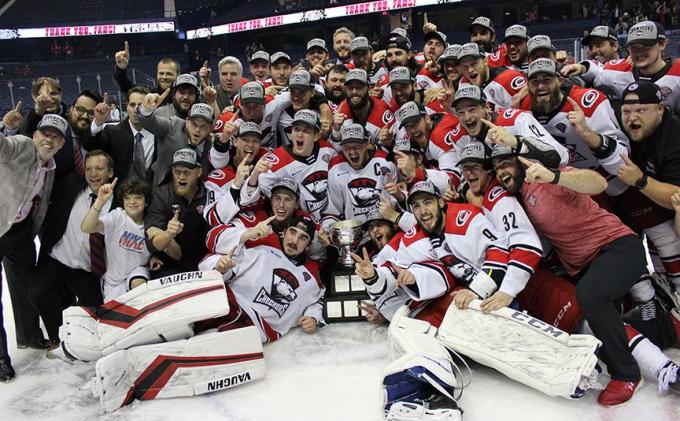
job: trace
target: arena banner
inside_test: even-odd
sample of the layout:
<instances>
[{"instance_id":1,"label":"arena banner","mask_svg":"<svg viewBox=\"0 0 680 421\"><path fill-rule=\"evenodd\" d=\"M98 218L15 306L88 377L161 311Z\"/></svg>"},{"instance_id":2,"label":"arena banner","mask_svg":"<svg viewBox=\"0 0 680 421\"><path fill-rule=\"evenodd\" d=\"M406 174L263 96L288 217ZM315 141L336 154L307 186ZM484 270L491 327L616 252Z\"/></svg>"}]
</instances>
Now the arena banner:
<instances>
[{"instance_id":1,"label":"arena banner","mask_svg":"<svg viewBox=\"0 0 680 421\"><path fill-rule=\"evenodd\" d=\"M455 3L462 0L380 0L355 4L339 6L322 9L310 10L303 12L272 16L224 24L211 27L187 31L187 39L204 38L219 35L302 23L307 22L338 18L371 13L379 13L409 8L413 8L448 3Z\"/></svg>"},{"instance_id":2,"label":"arena banner","mask_svg":"<svg viewBox=\"0 0 680 421\"><path fill-rule=\"evenodd\" d=\"M175 23L172 21L158 21L156 22L139 22L129 23L107 24L78 25L54 27L31 28L11 29L0 29L0 39L48 38L54 38L84 36L97 36L121 34L149 33L164 32L175 32Z\"/></svg>"}]
</instances>

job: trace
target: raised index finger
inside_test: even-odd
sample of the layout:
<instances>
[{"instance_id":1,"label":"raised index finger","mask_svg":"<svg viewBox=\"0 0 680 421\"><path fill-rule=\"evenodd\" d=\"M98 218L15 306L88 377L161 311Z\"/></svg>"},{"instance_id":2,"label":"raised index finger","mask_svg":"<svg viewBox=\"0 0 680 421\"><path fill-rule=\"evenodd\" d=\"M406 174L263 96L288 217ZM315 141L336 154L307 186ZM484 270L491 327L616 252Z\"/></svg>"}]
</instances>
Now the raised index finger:
<instances>
[{"instance_id":1,"label":"raised index finger","mask_svg":"<svg viewBox=\"0 0 680 421\"><path fill-rule=\"evenodd\" d=\"M116 179L115 177L111 184L111 189L113 190L115 187L118 181L118 180L117 176Z\"/></svg>"},{"instance_id":2,"label":"raised index finger","mask_svg":"<svg viewBox=\"0 0 680 421\"><path fill-rule=\"evenodd\" d=\"M567 96L567 99L574 109L576 111L580 111L581 109L581 108L577 102L570 97Z\"/></svg>"},{"instance_id":3,"label":"raised index finger","mask_svg":"<svg viewBox=\"0 0 680 421\"><path fill-rule=\"evenodd\" d=\"M269 225L275 218L275 216L272 216L270 217L264 221L263 220L264 224Z\"/></svg>"},{"instance_id":4,"label":"raised index finger","mask_svg":"<svg viewBox=\"0 0 680 421\"><path fill-rule=\"evenodd\" d=\"M169 94L171 90L170 88L166 88L166 89L163 93L159 98L160 102L162 103Z\"/></svg>"},{"instance_id":5,"label":"raised index finger","mask_svg":"<svg viewBox=\"0 0 680 421\"><path fill-rule=\"evenodd\" d=\"M486 125L491 128L493 128L497 127L494 123L488 120L484 119L480 119L480 121L484 123Z\"/></svg>"},{"instance_id":6,"label":"raised index finger","mask_svg":"<svg viewBox=\"0 0 680 421\"><path fill-rule=\"evenodd\" d=\"M370 257L367 251L366 247L364 247L362 248L363 254L363 256L366 261L370 261Z\"/></svg>"},{"instance_id":7,"label":"raised index finger","mask_svg":"<svg viewBox=\"0 0 680 421\"><path fill-rule=\"evenodd\" d=\"M17 113L20 113L21 111L22 102L20 101L18 101L14 109Z\"/></svg>"},{"instance_id":8,"label":"raised index finger","mask_svg":"<svg viewBox=\"0 0 680 421\"><path fill-rule=\"evenodd\" d=\"M109 100L108 93L104 93L103 100L101 101L105 104L108 104Z\"/></svg>"},{"instance_id":9,"label":"raised index finger","mask_svg":"<svg viewBox=\"0 0 680 421\"><path fill-rule=\"evenodd\" d=\"M526 158L519 156L518 157L519 161L526 166L529 167L534 164L534 162L529 160Z\"/></svg>"},{"instance_id":10,"label":"raised index finger","mask_svg":"<svg viewBox=\"0 0 680 421\"><path fill-rule=\"evenodd\" d=\"M125 53L129 56L129 44L127 40L124 43L124 49Z\"/></svg>"}]
</instances>

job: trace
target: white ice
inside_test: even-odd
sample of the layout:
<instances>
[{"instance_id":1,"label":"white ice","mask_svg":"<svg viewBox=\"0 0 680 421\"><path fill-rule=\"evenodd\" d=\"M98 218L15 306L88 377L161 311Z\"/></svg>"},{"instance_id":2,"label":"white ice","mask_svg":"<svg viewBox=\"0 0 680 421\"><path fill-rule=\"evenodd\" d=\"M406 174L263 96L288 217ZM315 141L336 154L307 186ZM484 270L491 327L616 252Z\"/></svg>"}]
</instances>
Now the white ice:
<instances>
[{"instance_id":1,"label":"white ice","mask_svg":"<svg viewBox=\"0 0 680 421\"><path fill-rule=\"evenodd\" d=\"M167 420L176 419L246 421L377 421L382 419L380 381L388 358L386 342L387 329L359 323L329 325L311 336L297 329L275 343L265 346L267 374L265 379L232 389L190 398L136 402L109 415L99 410L98 398L93 397L88 388L89 378L94 375L94 363L78 363L70 365L60 360L47 359L42 351L16 349L10 299L5 282L3 286L3 306L10 351L17 376L12 382L0 385L0 420L90 420L95 417L107 420ZM680 394L659 396L655 379L648 379L630 402L622 407L607 409L596 404L597 393L593 391L580 400L572 401L549 397L508 379L491 369L473 364L473 378L459 402L464 411L464 421L482 420L487 421L588 421L593 420L680 421ZM680 350L669 351L674 360L680 361ZM601 381L606 382L606 376L601 376Z\"/></svg>"}]
</instances>

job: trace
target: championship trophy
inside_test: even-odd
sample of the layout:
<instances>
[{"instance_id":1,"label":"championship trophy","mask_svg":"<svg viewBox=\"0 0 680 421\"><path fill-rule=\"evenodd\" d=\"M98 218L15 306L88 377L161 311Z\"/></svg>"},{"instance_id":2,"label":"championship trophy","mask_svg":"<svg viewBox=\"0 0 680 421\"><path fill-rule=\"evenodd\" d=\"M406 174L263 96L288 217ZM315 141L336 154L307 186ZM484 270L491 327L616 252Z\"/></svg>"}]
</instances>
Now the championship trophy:
<instances>
[{"instance_id":1,"label":"championship trophy","mask_svg":"<svg viewBox=\"0 0 680 421\"><path fill-rule=\"evenodd\" d=\"M330 227L330 237L332 245L337 248L339 255L338 261L331 270L330 287L324 305L324 317L328 323L341 322L365 321L364 312L357 307L361 302L370 300L365 288L363 281L354 271L354 261L351 255L361 243L365 233L362 227L362 223L356 220L338 221Z\"/></svg>"}]
</instances>

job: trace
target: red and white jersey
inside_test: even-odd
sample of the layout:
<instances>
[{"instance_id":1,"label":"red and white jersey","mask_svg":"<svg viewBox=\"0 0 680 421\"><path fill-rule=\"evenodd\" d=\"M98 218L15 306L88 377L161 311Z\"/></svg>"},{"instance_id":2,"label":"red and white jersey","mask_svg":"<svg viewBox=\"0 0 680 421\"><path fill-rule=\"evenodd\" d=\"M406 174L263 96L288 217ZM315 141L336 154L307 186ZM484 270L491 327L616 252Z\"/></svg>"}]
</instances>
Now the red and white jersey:
<instances>
[{"instance_id":1,"label":"red and white jersey","mask_svg":"<svg viewBox=\"0 0 680 421\"><path fill-rule=\"evenodd\" d=\"M498 184L497 180L493 179L485 192L482 204L483 213L499 232L505 232L509 255L508 267L500 290L514 297L522 291L540 261L542 254L542 248L540 240L519 201Z\"/></svg>"},{"instance_id":2,"label":"red and white jersey","mask_svg":"<svg viewBox=\"0 0 680 421\"><path fill-rule=\"evenodd\" d=\"M213 269L220 255L228 254L234 247L239 246L234 256L238 263L234 268L223 275L229 292L233 293L237 303L259 329L262 342L273 342L298 325L299 319L304 316L312 317L323 324L322 303L325 289L320 278L318 265L308 258L300 264L286 256L282 250L278 235L272 234L259 240L245 242L244 246L239 245L240 237L246 230L228 225L222 225L212 229L208 234L207 243L209 251L214 254L207 257L198 265L205 270Z\"/></svg>"},{"instance_id":3,"label":"red and white jersey","mask_svg":"<svg viewBox=\"0 0 680 421\"><path fill-rule=\"evenodd\" d=\"M631 83L637 80L648 80L652 81L660 87L663 101L668 107L677 112L680 111L680 58L668 63L661 71L650 77L640 75L638 71L625 59L617 59L605 63L604 66L592 61L588 61L588 71L582 75L583 79L592 84L594 88L605 90L612 93L616 98L621 99L624 89Z\"/></svg>"},{"instance_id":4,"label":"red and white jersey","mask_svg":"<svg viewBox=\"0 0 680 421\"><path fill-rule=\"evenodd\" d=\"M389 72L384 64L384 61L379 61L381 62L376 63L374 68L368 74L368 80L370 86L382 86L389 82L388 81Z\"/></svg>"},{"instance_id":5,"label":"red and white jersey","mask_svg":"<svg viewBox=\"0 0 680 421\"><path fill-rule=\"evenodd\" d=\"M328 205L323 214L322 227L327 228L336 221L353 219L363 223L371 213L378 209L381 194L390 197L388 193L384 192L384 185L397 179L397 170L395 164L387 160L387 153L378 149L367 160L364 166L359 169L353 169L343 154L336 155L329 164L328 177Z\"/></svg>"},{"instance_id":6,"label":"red and white jersey","mask_svg":"<svg viewBox=\"0 0 680 421\"><path fill-rule=\"evenodd\" d=\"M610 195L619 195L628 187L617 178L618 168L624 163L621 154L629 155L629 140L620 128L613 109L605 94L595 89L587 89L573 86L560 104L557 109L546 115L533 114L536 119L549 134L568 149L570 156L569 165L578 168L601 169L610 184L606 192ZM573 99L584 112L587 126L595 132L607 137L607 142L614 142L610 150L606 155L602 155L598 158L589 147L577 134L567 117L569 112L573 111L573 107L566 97ZM531 111L531 98L528 94L520 104L520 109Z\"/></svg>"},{"instance_id":7,"label":"red and white jersey","mask_svg":"<svg viewBox=\"0 0 680 421\"><path fill-rule=\"evenodd\" d=\"M434 73L429 70L426 66L423 66L415 77L417 89L422 90L433 88L443 88L445 87L443 74L438 73Z\"/></svg>"},{"instance_id":8,"label":"red and white jersey","mask_svg":"<svg viewBox=\"0 0 680 421\"><path fill-rule=\"evenodd\" d=\"M203 215L210 225L213 226L229 222L241 209L238 203L240 193L237 189L232 192L231 188L236 171L236 168L231 155L233 151L225 153L228 165L216 170L210 172L204 184L207 191L206 200L206 204L204 208ZM252 162L257 162L260 158L268 153L268 149L260 148L257 157L253 158Z\"/></svg>"},{"instance_id":9,"label":"red and white jersey","mask_svg":"<svg viewBox=\"0 0 680 421\"><path fill-rule=\"evenodd\" d=\"M366 289L377 310L388 320L390 320L398 308L405 304L411 299L405 290L401 288L396 288L396 284L392 287L388 289L386 283L377 283L372 285L367 285ZM376 254L372 258L373 266L380 267L385 266L392 262L396 261L398 248L404 232L398 231L390 241Z\"/></svg>"},{"instance_id":10,"label":"red and white jersey","mask_svg":"<svg viewBox=\"0 0 680 421\"><path fill-rule=\"evenodd\" d=\"M292 104L290 100L290 96L278 95L274 97L270 96L265 96L265 107L262 120L254 123L259 124L262 131L262 137L261 146L270 149L274 149L277 145L277 136L276 129L282 111ZM213 128L213 132L221 133L226 122L230 120L233 116L233 112L228 112L220 115L214 124ZM244 120L239 116L233 123L238 127ZM235 101L237 108L240 103L237 98Z\"/></svg>"},{"instance_id":11,"label":"red and white jersey","mask_svg":"<svg viewBox=\"0 0 680 421\"><path fill-rule=\"evenodd\" d=\"M422 65L427 61L425 57L423 52L422 51L420 52L414 52L414 53L413 57L417 64Z\"/></svg>"},{"instance_id":12,"label":"red and white jersey","mask_svg":"<svg viewBox=\"0 0 680 421\"><path fill-rule=\"evenodd\" d=\"M257 189L250 189L246 182L241 190L241 206L246 206L256 203L263 194L269 197L271 192L271 187L279 180L283 178L292 178L299 186L299 200L301 209L313 216L317 221L321 219L321 213L326 208L328 200L327 192L328 184L328 169L330 161L338 154L328 142L321 140L316 143L312 155L308 157L300 157L293 155L291 151L284 147L279 147L269 154L267 159L271 166L269 171L259 176Z\"/></svg>"},{"instance_id":13,"label":"red and white jersey","mask_svg":"<svg viewBox=\"0 0 680 421\"><path fill-rule=\"evenodd\" d=\"M498 107L503 108L511 108L512 102L512 98L526 85L527 81L526 75L520 71L515 70L503 67L497 68L489 68L489 80L481 87L486 97L488 103L493 110ZM460 81L460 87L470 83L464 76Z\"/></svg>"},{"instance_id":14,"label":"red and white jersey","mask_svg":"<svg viewBox=\"0 0 680 421\"><path fill-rule=\"evenodd\" d=\"M379 132L382 127L392 124L395 118L387 103L377 98L369 97L370 105L368 116L365 122L356 117L350 108L346 99L340 105L339 110L344 114L345 118L343 125L355 123L362 125L369 134L370 142L377 145L379 141Z\"/></svg>"},{"instance_id":15,"label":"red and white jersey","mask_svg":"<svg viewBox=\"0 0 680 421\"><path fill-rule=\"evenodd\" d=\"M496 50L492 53L487 53L485 57L487 65L492 68L505 67L511 68L512 64L508 58L507 49L505 44L501 43ZM518 68L513 70L519 70Z\"/></svg>"},{"instance_id":16,"label":"red and white jersey","mask_svg":"<svg viewBox=\"0 0 680 421\"><path fill-rule=\"evenodd\" d=\"M530 112L514 109L505 109L501 108L496 110L492 115L492 122L498 126L504 127L513 135L537 140L557 152L560 157L560 165L566 165L569 161L570 155L566 147L562 145L550 135L533 116ZM460 156L464 147L470 143L479 141L467 133L461 125L460 133L454 140L455 149ZM492 146L491 142L485 137L486 145Z\"/></svg>"}]
</instances>

